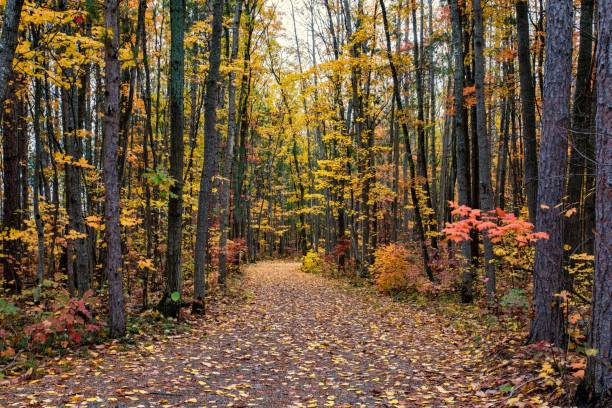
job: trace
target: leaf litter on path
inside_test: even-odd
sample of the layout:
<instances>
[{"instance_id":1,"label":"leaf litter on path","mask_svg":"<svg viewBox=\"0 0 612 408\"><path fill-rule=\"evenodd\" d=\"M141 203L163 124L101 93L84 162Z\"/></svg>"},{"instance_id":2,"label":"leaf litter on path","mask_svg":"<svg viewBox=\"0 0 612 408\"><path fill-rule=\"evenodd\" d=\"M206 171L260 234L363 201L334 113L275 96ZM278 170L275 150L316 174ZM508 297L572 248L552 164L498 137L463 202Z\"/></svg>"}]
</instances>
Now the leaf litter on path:
<instances>
[{"instance_id":1,"label":"leaf litter on path","mask_svg":"<svg viewBox=\"0 0 612 408\"><path fill-rule=\"evenodd\" d=\"M480 390L481 365L485 352L437 314L350 286L346 283L300 272L298 263L275 261L247 266L243 287L249 294L246 301L235 307L230 307L217 317L200 319L192 323L188 332L130 346L116 344L86 357L68 357L69 361L62 361L66 368L37 380L4 386L0 390L0 406L84 406L159 407L170 406L245 407L377 407L448 406L483 407L499 405L505 398L501 392Z\"/></svg>"}]
</instances>

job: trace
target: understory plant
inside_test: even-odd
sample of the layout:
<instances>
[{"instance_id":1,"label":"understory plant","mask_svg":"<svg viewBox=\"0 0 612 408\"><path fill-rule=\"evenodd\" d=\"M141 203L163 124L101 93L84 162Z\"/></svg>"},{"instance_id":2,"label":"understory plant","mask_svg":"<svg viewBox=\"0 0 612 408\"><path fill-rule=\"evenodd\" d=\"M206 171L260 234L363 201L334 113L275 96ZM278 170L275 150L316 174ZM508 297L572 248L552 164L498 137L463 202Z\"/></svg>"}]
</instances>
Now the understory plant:
<instances>
[{"instance_id":1,"label":"understory plant","mask_svg":"<svg viewBox=\"0 0 612 408\"><path fill-rule=\"evenodd\" d=\"M318 274L327 275L335 275L337 271L335 264L322 255L317 252L310 250L302 259L302 265L301 270L306 273Z\"/></svg>"}]
</instances>

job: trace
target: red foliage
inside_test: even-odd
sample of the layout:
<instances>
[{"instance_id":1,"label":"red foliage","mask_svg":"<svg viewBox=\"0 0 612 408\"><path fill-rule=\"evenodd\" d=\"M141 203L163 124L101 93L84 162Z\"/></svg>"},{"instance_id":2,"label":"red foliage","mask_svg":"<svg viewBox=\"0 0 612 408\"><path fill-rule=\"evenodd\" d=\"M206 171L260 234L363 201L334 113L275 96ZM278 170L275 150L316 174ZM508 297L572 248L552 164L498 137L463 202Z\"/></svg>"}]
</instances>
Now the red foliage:
<instances>
[{"instance_id":1,"label":"red foliage","mask_svg":"<svg viewBox=\"0 0 612 408\"><path fill-rule=\"evenodd\" d=\"M74 298L70 298L67 304L59 305L50 317L38 322L25 327L24 332L30 339L30 345L34 347L43 346L50 340L56 341L60 345L65 348L70 344L77 345L81 344L84 336L100 331L101 325L95 322L91 313L88 307L94 300L92 291L87 291L80 299Z\"/></svg>"},{"instance_id":2,"label":"red foliage","mask_svg":"<svg viewBox=\"0 0 612 408\"><path fill-rule=\"evenodd\" d=\"M533 224L527 221L521 219L511 213L509 214L498 208L496 210L483 213L478 209L473 209L464 205L459 205L450 201L449 206L453 208L452 215L462 218L454 223L448 223L443 231L450 240L457 242L471 240L470 233L474 230L481 232L486 232L492 242L497 243L501 241L503 237L512 236L520 246L524 246L534 242L540 239L548 239L548 234L544 232L533 232L534 228Z\"/></svg>"},{"instance_id":3,"label":"red foliage","mask_svg":"<svg viewBox=\"0 0 612 408\"><path fill-rule=\"evenodd\" d=\"M226 259L228 265L239 264L241 256L246 252L247 248L245 239L238 238L234 240L228 240L226 246ZM219 245L214 245L212 251L213 265L218 266L219 254Z\"/></svg>"},{"instance_id":4,"label":"red foliage","mask_svg":"<svg viewBox=\"0 0 612 408\"><path fill-rule=\"evenodd\" d=\"M351 243L349 238L345 237L339 240L332 250L331 255L336 258L347 253L349 251L350 245Z\"/></svg>"},{"instance_id":5,"label":"red foliage","mask_svg":"<svg viewBox=\"0 0 612 408\"><path fill-rule=\"evenodd\" d=\"M241 238L238 238L234 240L228 240L227 244L226 255L228 263L232 263L234 264L238 263L242 254L246 253L247 247L246 242L247 241Z\"/></svg>"}]
</instances>

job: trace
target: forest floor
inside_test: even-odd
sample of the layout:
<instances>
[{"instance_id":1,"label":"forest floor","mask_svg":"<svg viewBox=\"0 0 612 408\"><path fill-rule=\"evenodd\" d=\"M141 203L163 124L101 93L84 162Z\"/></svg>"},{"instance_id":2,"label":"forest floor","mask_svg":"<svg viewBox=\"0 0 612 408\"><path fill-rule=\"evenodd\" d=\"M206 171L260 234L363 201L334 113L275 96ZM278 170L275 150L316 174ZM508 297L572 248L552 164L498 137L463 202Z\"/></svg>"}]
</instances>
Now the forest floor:
<instances>
[{"instance_id":1,"label":"forest floor","mask_svg":"<svg viewBox=\"0 0 612 408\"><path fill-rule=\"evenodd\" d=\"M354 406L375 407L450 406L481 407L501 405L509 397L495 386L487 386L485 373L488 350L476 341L472 333L457 328L452 319L409 303L400 303L365 288L355 287L345 282L300 272L298 263L275 261L248 266L241 282L242 301L224 304L227 310L217 310L206 318L193 321L189 330L175 335L154 337L135 344L116 343L90 350L89 355L64 357L47 365L55 367L40 379L22 381L0 387L0 406L124 406L293 407Z\"/></svg>"}]
</instances>

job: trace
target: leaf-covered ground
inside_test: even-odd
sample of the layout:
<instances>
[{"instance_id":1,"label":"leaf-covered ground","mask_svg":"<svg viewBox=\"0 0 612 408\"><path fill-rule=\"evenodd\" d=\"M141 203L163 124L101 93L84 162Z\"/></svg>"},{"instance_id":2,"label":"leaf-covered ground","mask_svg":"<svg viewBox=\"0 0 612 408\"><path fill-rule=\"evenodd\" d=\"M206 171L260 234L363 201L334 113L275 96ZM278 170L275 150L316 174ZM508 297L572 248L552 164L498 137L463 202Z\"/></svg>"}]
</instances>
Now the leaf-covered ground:
<instances>
[{"instance_id":1,"label":"leaf-covered ground","mask_svg":"<svg viewBox=\"0 0 612 408\"><path fill-rule=\"evenodd\" d=\"M245 300L205 319L192 322L192 328L184 334L155 338L132 345L116 344L91 351L89 356L64 357L48 364L48 374L40 379L3 385L0 389L0 406L196 406L223 407L227 406L298 407L349 406L353 407L434 406L495 406L505 399L503 393L482 391L482 361L486 353L449 321L436 314L336 281L300 272L298 263L264 262L248 267L243 281Z\"/></svg>"}]
</instances>

